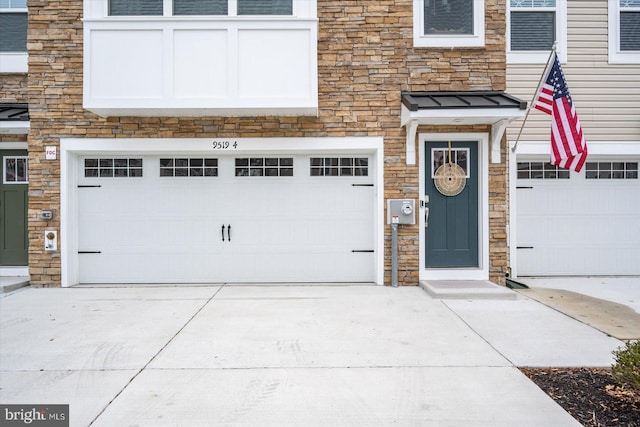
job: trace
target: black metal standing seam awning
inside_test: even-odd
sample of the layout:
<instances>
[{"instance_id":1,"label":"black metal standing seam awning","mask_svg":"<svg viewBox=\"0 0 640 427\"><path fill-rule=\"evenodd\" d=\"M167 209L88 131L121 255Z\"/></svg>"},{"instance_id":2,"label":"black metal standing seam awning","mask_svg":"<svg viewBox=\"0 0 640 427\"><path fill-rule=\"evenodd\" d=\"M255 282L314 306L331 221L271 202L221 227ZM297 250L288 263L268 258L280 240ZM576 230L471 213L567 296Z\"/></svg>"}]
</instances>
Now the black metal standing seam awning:
<instances>
[{"instance_id":1,"label":"black metal standing seam awning","mask_svg":"<svg viewBox=\"0 0 640 427\"><path fill-rule=\"evenodd\" d=\"M0 121L29 121L28 104L24 103L10 104L0 103Z\"/></svg>"},{"instance_id":2,"label":"black metal standing seam awning","mask_svg":"<svg viewBox=\"0 0 640 427\"><path fill-rule=\"evenodd\" d=\"M27 103L0 103L0 133L5 134L27 134L29 127L29 111Z\"/></svg>"},{"instance_id":3,"label":"black metal standing seam awning","mask_svg":"<svg viewBox=\"0 0 640 427\"><path fill-rule=\"evenodd\" d=\"M504 108L511 109L515 108L524 110L527 106L526 102L500 91L479 91L475 92L402 92L402 103L411 111L415 111L427 109L445 109L468 108Z\"/></svg>"},{"instance_id":4,"label":"black metal standing seam awning","mask_svg":"<svg viewBox=\"0 0 640 427\"><path fill-rule=\"evenodd\" d=\"M491 151L491 162L500 163L500 156L499 143L509 122L525 116L528 103L501 91L461 91L439 92L423 91L421 92L401 92L401 126L407 126L407 164L415 164L415 138L417 127L421 125L491 125L490 145Z\"/></svg>"}]
</instances>

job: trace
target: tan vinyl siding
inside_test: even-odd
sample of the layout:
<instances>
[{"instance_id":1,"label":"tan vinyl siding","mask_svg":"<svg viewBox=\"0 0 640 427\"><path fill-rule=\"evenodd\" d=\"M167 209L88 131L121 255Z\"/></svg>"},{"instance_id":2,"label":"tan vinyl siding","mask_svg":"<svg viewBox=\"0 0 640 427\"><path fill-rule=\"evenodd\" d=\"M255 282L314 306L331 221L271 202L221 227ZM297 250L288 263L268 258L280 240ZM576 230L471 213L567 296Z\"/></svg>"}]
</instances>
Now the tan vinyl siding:
<instances>
[{"instance_id":1,"label":"tan vinyl siding","mask_svg":"<svg viewBox=\"0 0 640 427\"><path fill-rule=\"evenodd\" d=\"M594 0L578 1L570 0L567 7L568 21L568 64L562 64L568 84L587 141L640 141L640 64L628 65L608 65L608 9L607 0ZM507 92L530 103L543 69L543 64L507 64ZM534 109L528 118L520 141L548 141L550 129L550 117ZM521 119L508 127L507 134L510 141L515 139L522 123Z\"/></svg>"}]
</instances>

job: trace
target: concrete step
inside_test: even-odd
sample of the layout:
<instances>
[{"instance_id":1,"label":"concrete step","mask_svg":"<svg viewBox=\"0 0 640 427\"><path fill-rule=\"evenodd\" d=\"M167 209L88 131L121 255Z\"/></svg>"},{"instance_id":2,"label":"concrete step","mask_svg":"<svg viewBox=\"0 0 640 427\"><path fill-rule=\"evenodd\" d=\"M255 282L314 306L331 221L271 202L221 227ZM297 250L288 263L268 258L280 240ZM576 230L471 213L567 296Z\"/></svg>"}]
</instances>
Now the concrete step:
<instances>
[{"instance_id":1,"label":"concrete step","mask_svg":"<svg viewBox=\"0 0 640 427\"><path fill-rule=\"evenodd\" d=\"M0 277L0 293L8 293L13 291L22 287L28 286L30 283L30 277L15 276L17 277Z\"/></svg>"},{"instance_id":2,"label":"concrete step","mask_svg":"<svg viewBox=\"0 0 640 427\"><path fill-rule=\"evenodd\" d=\"M420 286L431 296L438 299L488 299L509 300L518 299L518 294L510 289L500 286L489 281L475 280L429 280L427 281L420 281Z\"/></svg>"}]
</instances>

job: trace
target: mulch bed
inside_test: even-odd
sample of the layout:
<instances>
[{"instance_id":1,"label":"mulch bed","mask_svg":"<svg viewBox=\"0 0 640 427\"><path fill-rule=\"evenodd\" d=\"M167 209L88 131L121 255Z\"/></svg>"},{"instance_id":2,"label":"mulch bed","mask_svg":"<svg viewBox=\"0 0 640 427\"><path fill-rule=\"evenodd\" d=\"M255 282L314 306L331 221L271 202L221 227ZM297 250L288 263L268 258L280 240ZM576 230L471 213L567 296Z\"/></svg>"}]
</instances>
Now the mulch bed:
<instances>
[{"instance_id":1,"label":"mulch bed","mask_svg":"<svg viewBox=\"0 0 640 427\"><path fill-rule=\"evenodd\" d=\"M619 386L612 377L610 369L596 368L521 368L521 371L577 420L585 426L617 426L640 426L640 393Z\"/></svg>"}]
</instances>

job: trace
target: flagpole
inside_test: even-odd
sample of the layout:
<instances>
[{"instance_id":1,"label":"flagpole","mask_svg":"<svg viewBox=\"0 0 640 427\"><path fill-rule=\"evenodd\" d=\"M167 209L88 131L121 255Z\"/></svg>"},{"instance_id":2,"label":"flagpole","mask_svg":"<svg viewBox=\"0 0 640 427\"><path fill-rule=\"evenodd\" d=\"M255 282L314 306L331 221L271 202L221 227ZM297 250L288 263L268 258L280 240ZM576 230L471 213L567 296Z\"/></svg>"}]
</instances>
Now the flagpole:
<instances>
[{"instance_id":1,"label":"flagpole","mask_svg":"<svg viewBox=\"0 0 640 427\"><path fill-rule=\"evenodd\" d=\"M524 127L529 115L533 105L540 90L541 85L546 75L553 56L556 52L557 41L554 42L545 67L539 81L531 103L530 103L525 116L518 134L514 145L511 149L512 153L515 153L518 144Z\"/></svg>"}]
</instances>

